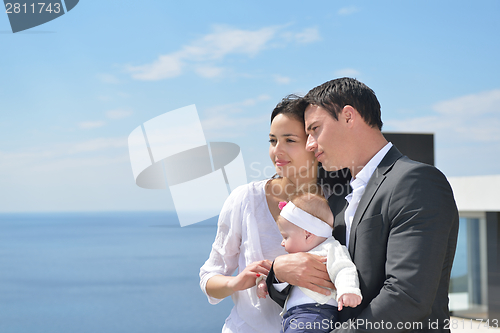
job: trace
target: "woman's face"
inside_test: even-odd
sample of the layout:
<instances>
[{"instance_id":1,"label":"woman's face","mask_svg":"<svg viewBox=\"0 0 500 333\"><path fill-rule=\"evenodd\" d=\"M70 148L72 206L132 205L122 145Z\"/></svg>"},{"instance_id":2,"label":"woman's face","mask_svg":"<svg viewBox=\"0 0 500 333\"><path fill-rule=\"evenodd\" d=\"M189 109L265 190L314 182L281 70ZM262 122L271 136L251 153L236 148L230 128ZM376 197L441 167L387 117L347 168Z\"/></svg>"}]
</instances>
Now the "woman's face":
<instances>
[{"instance_id":1,"label":"woman's face","mask_svg":"<svg viewBox=\"0 0 500 333\"><path fill-rule=\"evenodd\" d=\"M313 152L308 151L305 149L307 138L303 123L293 118L280 113L272 120L270 131L270 142L269 155L275 166L277 174L282 177L292 178L305 177L309 178L314 176L317 165Z\"/></svg>"}]
</instances>

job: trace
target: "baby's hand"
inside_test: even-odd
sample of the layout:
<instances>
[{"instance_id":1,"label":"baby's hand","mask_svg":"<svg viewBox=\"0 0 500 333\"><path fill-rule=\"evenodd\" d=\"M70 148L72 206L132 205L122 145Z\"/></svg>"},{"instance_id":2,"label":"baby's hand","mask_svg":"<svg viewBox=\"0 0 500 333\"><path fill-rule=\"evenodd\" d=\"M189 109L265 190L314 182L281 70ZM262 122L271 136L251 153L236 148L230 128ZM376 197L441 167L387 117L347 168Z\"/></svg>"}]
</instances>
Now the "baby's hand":
<instances>
[{"instance_id":1,"label":"baby's hand","mask_svg":"<svg viewBox=\"0 0 500 333\"><path fill-rule=\"evenodd\" d=\"M342 295L339 299L338 304L338 311L342 311L343 306L354 307L358 306L361 302L361 297L358 295L351 293L347 293Z\"/></svg>"},{"instance_id":2,"label":"baby's hand","mask_svg":"<svg viewBox=\"0 0 500 333\"><path fill-rule=\"evenodd\" d=\"M257 283L257 296L260 298L266 298L266 296L268 293L266 282L266 281L264 278Z\"/></svg>"}]
</instances>

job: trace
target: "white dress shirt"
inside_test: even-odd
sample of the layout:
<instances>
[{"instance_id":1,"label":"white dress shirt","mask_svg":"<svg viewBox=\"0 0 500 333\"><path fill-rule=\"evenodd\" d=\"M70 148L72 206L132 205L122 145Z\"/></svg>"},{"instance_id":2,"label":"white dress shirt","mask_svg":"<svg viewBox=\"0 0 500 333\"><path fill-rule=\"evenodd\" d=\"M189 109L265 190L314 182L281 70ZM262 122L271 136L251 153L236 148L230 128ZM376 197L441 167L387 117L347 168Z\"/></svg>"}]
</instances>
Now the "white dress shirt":
<instances>
[{"instance_id":1,"label":"white dress shirt","mask_svg":"<svg viewBox=\"0 0 500 333\"><path fill-rule=\"evenodd\" d=\"M393 145L389 142L376 154L372 158L352 180L351 178L350 184L353 190L345 198L349 203L345 212L346 238L346 247L349 248L350 233L353 220L355 213L369 180L380 163L390 149Z\"/></svg>"}]
</instances>

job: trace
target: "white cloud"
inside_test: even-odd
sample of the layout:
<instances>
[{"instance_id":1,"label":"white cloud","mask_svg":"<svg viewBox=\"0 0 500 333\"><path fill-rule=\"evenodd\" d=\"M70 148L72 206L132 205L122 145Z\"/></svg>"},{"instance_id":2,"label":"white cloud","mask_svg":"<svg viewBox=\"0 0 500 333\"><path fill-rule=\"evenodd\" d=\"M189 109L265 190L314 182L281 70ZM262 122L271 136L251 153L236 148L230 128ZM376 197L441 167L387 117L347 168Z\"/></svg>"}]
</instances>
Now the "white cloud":
<instances>
[{"instance_id":1,"label":"white cloud","mask_svg":"<svg viewBox=\"0 0 500 333\"><path fill-rule=\"evenodd\" d=\"M98 100L106 102L115 101L117 100L123 102L123 99L126 99L130 97L129 94L120 91L116 91L111 95L101 95L97 96L97 98Z\"/></svg>"},{"instance_id":2,"label":"white cloud","mask_svg":"<svg viewBox=\"0 0 500 333\"><path fill-rule=\"evenodd\" d=\"M17 152L4 152L0 151L0 166L9 164L9 165L17 161L28 160L41 160L53 157L57 155L57 151L49 150L33 149L25 151Z\"/></svg>"},{"instance_id":3,"label":"white cloud","mask_svg":"<svg viewBox=\"0 0 500 333\"><path fill-rule=\"evenodd\" d=\"M130 110L119 109L115 109L113 110L109 110L105 112L106 117L109 119L115 120L125 118L131 116L133 112ZM99 121L87 121L78 123L78 127L82 129L92 129L102 127L107 124L105 123L107 122L101 120Z\"/></svg>"},{"instance_id":4,"label":"white cloud","mask_svg":"<svg viewBox=\"0 0 500 333\"><path fill-rule=\"evenodd\" d=\"M30 147L20 151L12 152L4 152L0 151L0 170L25 168L31 168L35 166L48 165L54 165L63 160L71 160L79 158L94 159L93 154L101 154L109 155L117 149L124 150L128 145L127 137L112 137L110 138L100 138L79 142L54 144L50 146L45 144L43 147Z\"/></svg>"},{"instance_id":5,"label":"white cloud","mask_svg":"<svg viewBox=\"0 0 500 333\"><path fill-rule=\"evenodd\" d=\"M96 75L98 76L97 77L101 82L111 84L119 84L120 82L120 80L118 78L111 74L104 73L100 73Z\"/></svg>"},{"instance_id":6,"label":"white cloud","mask_svg":"<svg viewBox=\"0 0 500 333\"><path fill-rule=\"evenodd\" d=\"M105 125L105 122L103 121L84 121L86 122L81 122L77 125L82 129L90 129L97 128L101 127Z\"/></svg>"},{"instance_id":7,"label":"white cloud","mask_svg":"<svg viewBox=\"0 0 500 333\"><path fill-rule=\"evenodd\" d=\"M244 100L242 103L243 105L248 106L252 106L258 103L259 102L270 100L271 98L269 95L263 94L256 97L257 98L252 98Z\"/></svg>"},{"instance_id":8,"label":"white cloud","mask_svg":"<svg viewBox=\"0 0 500 333\"><path fill-rule=\"evenodd\" d=\"M237 132L239 135L243 135L242 130L251 126L258 124L262 124L270 120L270 115L266 115L254 117L233 118L228 115L219 115L202 121L203 130L213 132L224 130L229 130L223 135L230 136L234 136Z\"/></svg>"},{"instance_id":9,"label":"white cloud","mask_svg":"<svg viewBox=\"0 0 500 333\"><path fill-rule=\"evenodd\" d=\"M65 150L64 154L77 154L83 152L93 152L100 151L112 148L122 148L128 146L128 142L126 137L115 137L113 138L99 138L78 143L72 144Z\"/></svg>"},{"instance_id":10,"label":"white cloud","mask_svg":"<svg viewBox=\"0 0 500 333\"><path fill-rule=\"evenodd\" d=\"M211 60L222 59L229 54L243 54L249 56L254 56L267 47L268 42L273 39L280 27L267 27L254 31L242 30L219 26L215 28L215 32L204 37L200 40L196 41L191 45L184 48L183 53L187 56L200 60L211 59Z\"/></svg>"},{"instance_id":11,"label":"white cloud","mask_svg":"<svg viewBox=\"0 0 500 333\"><path fill-rule=\"evenodd\" d=\"M250 117L241 117L242 114L250 114L254 110L251 108L259 107L261 103L269 100L270 96L264 94L253 98L246 99L240 102L233 103L215 106L208 109L203 112L209 116L201 120L203 129L208 138L212 139L217 138L239 137L244 136L256 125L263 126L270 120L270 113L262 116L260 112L258 116Z\"/></svg>"},{"instance_id":12,"label":"white cloud","mask_svg":"<svg viewBox=\"0 0 500 333\"><path fill-rule=\"evenodd\" d=\"M128 117L132 115L134 113L130 110L117 109L113 110L110 110L105 113L107 118L110 119L120 119Z\"/></svg>"},{"instance_id":13,"label":"white cloud","mask_svg":"<svg viewBox=\"0 0 500 333\"><path fill-rule=\"evenodd\" d=\"M310 43L315 42L321 40L318 29L316 28L305 28L304 31L295 35L296 41L300 43Z\"/></svg>"},{"instance_id":14,"label":"white cloud","mask_svg":"<svg viewBox=\"0 0 500 333\"><path fill-rule=\"evenodd\" d=\"M446 138L462 142L500 142L500 101L500 89L463 96L449 100L438 102L431 107L436 112L433 115L402 120L392 120L385 122L398 130L416 132L422 132L421 131L446 133Z\"/></svg>"},{"instance_id":15,"label":"white cloud","mask_svg":"<svg viewBox=\"0 0 500 333\"><path fill-rule=\"evenodd\" d=\"M354 6L349 6L351 7L344 7L340 9L339 8L338 14L342 16L347 16L355 13L359 11L360 10L358 7Z\"/></svg>"},{"instance_id":16,"label":"white cloud","mask_svg":"<svg viewBox=\"0 0 500 333\"><path fill-rule=\"evenodd\" d=\"M500 89L473 94L457 98L452 100L436 103L433 107L438 113L451 116L474 116L497 113L500 111Z\"/></svg>"},{"instance_id":17,"label":"white cloud","mask_svg":"<svg viewBox=\"0 0 500 333\"><path fill-rule=\"evenodd\" d=\"M134 79L154 81L176 77L181 75L187 70L192 70L199 75L206 78L211 78L220 76L225 72L225 68L215 65L218 62L222 63L229 55L242 55L250 58L269 48L276 47L283 43L294 41L300 43L309 43L321 40L317 28L307 28L298 33L283 32L283 27L277 26L265 27L258 30L245 30L216 25L213 32L183 46L177 51L160 56L152 63L136 66L129 65L124 69L131 74Z\"/></svg>"},{"instance_id":18,"label":"white cloud","mask_svg":"<svg viewBox=\"0 0 500 333\"><path fill-rule=\"evenodd\" d=\"M292 80L288 77L283 76L279 75L274 75L274 80L279 84L289 84L291 81Z\"/></svg>"},{"instance_id":19,"label":"white cloud","mask_svg":"<svg viewBox=\"0 0 500 333\"><path fill-rule=\"evenodd\" d=\"M129 66L126 68L128 72L132 73L132 76L134 79L150 81L158 80L175 77L181 75L184 64L177 53L172 55L165 55L161 56L155 61L153 63L139 66Z\"/></svg>"},{"instance_id":20,"label":"white cloud","mask_svg":"<svg viewBox=\"0 0 500 333\"><path fill-rule=\"evenodd\" d=\"M500 172L500 158L497 153L500 149L500 89L489 91L464 96L436 103L432 107L434 114L401 120L386 120L385 124L389 130L393 131L425 133L435 133L436 151L436 162L445 161L438 165L449 175L454 176L479 174L485 170ZM481 164L477 169L473 166Z\"/></svg>"},{"instance_id":21,"label":"white cloud","mask_svg":"<svg viewBox=\"0 0 500 333\"><path fill-rule=\"evenodd\" d=\"M110 96L106 95L101 95L97 97L98 99L98 100L106 102L108 102L114 99Z\"/></svg>"},{"instance_id":22,"label":"white cloud","mask_svg":"<svg viewBox=\"0 0 500 333\"><path fill-rule=\"evenodd\" d=\"M346 68L338 70L335 72L335 76L340 77L353 77L351 78L359 77L361 73L358 71L354 69L350 68Z\"/></svg>"},{"instance_id":23,"label":"white cloud","mask_svg":"<svg viewBox=\"0 0 500 333\"><path fill-rule=\"evenodd\" d=\"M221 114L229 114L242 113L246 107L255 106L257 103L269 100L271 97L265 93L254 98L249 98L244 100L240 102L225 104L212 107L205 110L205 113L213 117L218 116Z\"/></svg>"},{"instance_id":24,"label":"white cloud","mask_svg":"<svg viewBox=\"0 0 500 333\"><path fill-rule=\"evenodd\" d=\"M207 66L200 66L195 69L196 73L201 76L207 78L211 78L220 76L223 73L224 69L219 67Z\"/></svg>"}]
</instances>

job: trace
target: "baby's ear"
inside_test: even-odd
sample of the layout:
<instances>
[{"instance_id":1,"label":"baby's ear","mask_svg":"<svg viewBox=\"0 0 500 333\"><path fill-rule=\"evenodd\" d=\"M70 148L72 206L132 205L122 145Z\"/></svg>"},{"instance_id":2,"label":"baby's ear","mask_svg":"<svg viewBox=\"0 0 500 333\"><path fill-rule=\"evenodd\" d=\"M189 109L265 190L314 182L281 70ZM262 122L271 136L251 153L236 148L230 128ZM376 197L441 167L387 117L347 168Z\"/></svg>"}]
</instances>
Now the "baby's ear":
<instances>
[{"instance_id":1,"label":"baby's ear","mask_svg":"<svg viewBox=\"0 0 500 333\"><path fill-rule=\"evenodd\" d=\"M304 230L305 234L305 238L306 244L310 244L315 243L317 239L318 239L316 235L308 231Z\"/></svg>"}]
</instances>

